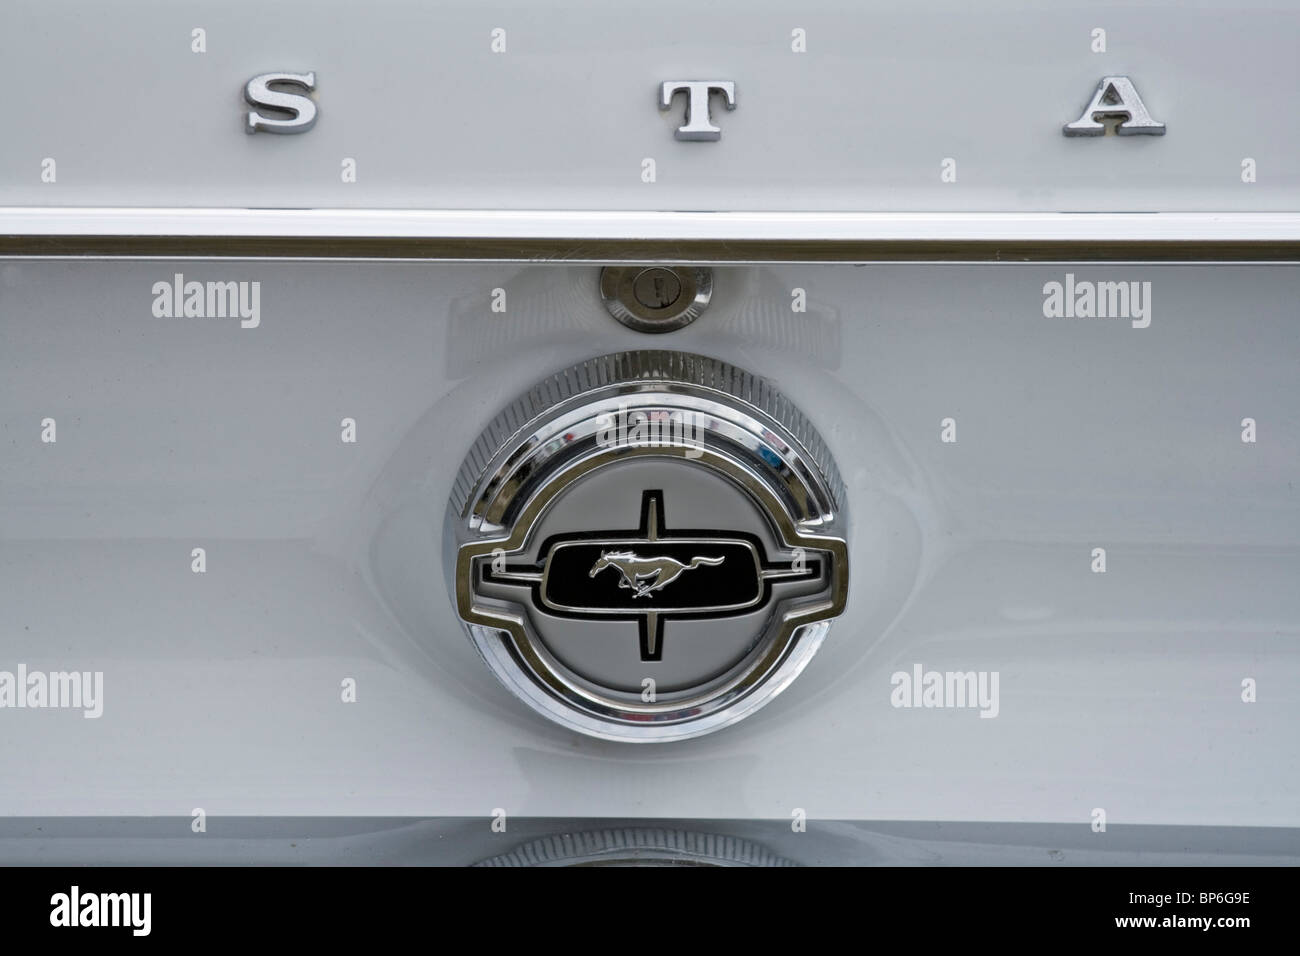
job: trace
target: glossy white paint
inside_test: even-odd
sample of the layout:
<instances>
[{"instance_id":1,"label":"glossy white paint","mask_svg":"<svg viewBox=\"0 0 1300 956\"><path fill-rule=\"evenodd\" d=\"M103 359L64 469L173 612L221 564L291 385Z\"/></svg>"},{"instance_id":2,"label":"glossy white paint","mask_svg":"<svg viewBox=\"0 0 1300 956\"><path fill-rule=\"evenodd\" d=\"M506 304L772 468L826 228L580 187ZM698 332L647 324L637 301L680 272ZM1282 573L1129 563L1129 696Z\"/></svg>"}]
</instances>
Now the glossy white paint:
<instances>
[{"instance_id":1,"label":"glossy white paint","mask_svg":"<svg viewBox=\"0 0 1300 956\"><path fill-rule=\"evenodd\" d=\"M599 0L496 6L465 0L388 0L359 7L353 0L212 0L165 6L146 0L99 4L9 0L0 11L0 36L17 37L0 60L0 88L16 92L4 102L5 148L0 154L0 205L756 211L1300 211L1300 143L1293 118L1300 77L1293 41L1300 32L1300 10L1284 0L1213 3L985 0L754 2L702 5L694 0L664 0L649 7ZM316 72L319 116L315 129L298 136L244 135L243 85L254 75L279 70ZM1152 114L1169 128L1163 137L1066 138L1061 126L1079 117L1102 75L1130 75ZM681 77L735 82L737 109L714 108L723 139L713 143L676 141L681 107L660 113L656 99L662 81ZM41 181L44 158L57 160L57 183ZM1240 179L1245 157L1257 161L1257 182ZM506 52L492 53L492 30L506 30ZM342 181L343 159L356 159L356 183ZM807 53L792 52L793 30L806 31ZM206 53L192 53L195 28L206 30ZM941 181L942 162L956 160L957 181ZM1092 52L1097 27L1107 30L1107 52ZM645 158L656 160L656 182L641 181Z\"/></svg>"},{"instance_id":2,"label":"glossy white paint","mask_svg":"<svg viewBox=\"0 0 1300 956\"><path fill-rule=\"evenodd\" d=\"M452 611L443 570L443 508L463 452L500 405L539 377L589 355L647 344L604 314L593 267L232 262L3 262L0 277L0 668L103 670L104 716L91 721L72 711L0 710L0 815L252 814L486 816L497 806L522 816L784 818L800 806L813 818L1087 823L1098 806L1113 824L1300 826L1300 764L1296 752L1300 546L1297 267L1078 265L1079 277L1152 281L1153 324L1043 318L1041 287L1067 270L1053 265L720 268L711 310L691 327L651 343L720 356L773 379L821 428L849 485L854 577L849 609L805 674L763 712L723 733L658 749L596 742L548 726L501 689L475 656ZM180 270L190 278L262 281L262 325L250 331L229 320L152 318L150 284ZM929 669L1000 671L1000 714L892 708L890 675L918 663ZM39 443L40 419L59 419L58 444ZM1108 547L1108 573L1090 573L1090 548ZM1239 420L1259 420L1259 443L1241 444ZM208 548L207 574L190 573L190 549ZM809 312L790 313L790 289L808 289ZM957 419L957 444L939 442L939 420ZM357 444L339 442L342 417L358 420ZM1242 678L1258 679L1259 703L1240 702ZM494 287L508 290L506 315L487 308ZM342 678L357 679L358 702L340 703Z\"/></svg>"}]
</instances>

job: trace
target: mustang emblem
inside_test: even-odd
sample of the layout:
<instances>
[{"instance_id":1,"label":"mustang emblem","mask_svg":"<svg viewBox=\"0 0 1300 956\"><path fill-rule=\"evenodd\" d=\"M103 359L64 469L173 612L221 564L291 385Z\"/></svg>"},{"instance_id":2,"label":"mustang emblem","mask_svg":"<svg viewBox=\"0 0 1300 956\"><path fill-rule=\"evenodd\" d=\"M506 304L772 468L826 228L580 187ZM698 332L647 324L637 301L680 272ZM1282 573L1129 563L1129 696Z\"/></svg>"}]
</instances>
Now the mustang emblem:
<instances>
[{"instance_id":1,"label":"mustang emblem","mask_svg":"<svg viewBox=\"0 0 1300 956\"><path fill-rule=\"evenodd\" d=\"M643 490L640 521L635 531L596 531L563 534L543 540L538 546L538 559L511 564L494 556L483 562L482 579L485 583L530 588L532 605L552 616L589 620L629 620L638 622L642 661L661 661L665 621L729 617L745 614L770 602L777 581L816 579L824 574L824 559L806 562L801 556L790 562L768 560L758 537L741 532L700 529L670 531L664 524L663 491ZM608 568L616 570L615 586L609 585L610 573L602 586L590 582ZM689 570L712 565L717 571L680 580Z\"/></svg>"},{"instance_id":2,"label":"mustang emblem","mask_svg":"<svg viewBox=\"0 0 1300 956\"><path fill-rule=\"evenodd\" d=\"M633 551L603 551L589 573L589 577L594 577L605 568L614 567L620 574L619 588L633 589L633 598L652 596L655 591L661 590L688 570L694 569L702 565L716 566L724 563L725 557L692 557L688 565L669 556L651 557L641 557Z\"/></svg>"}]
</instances>

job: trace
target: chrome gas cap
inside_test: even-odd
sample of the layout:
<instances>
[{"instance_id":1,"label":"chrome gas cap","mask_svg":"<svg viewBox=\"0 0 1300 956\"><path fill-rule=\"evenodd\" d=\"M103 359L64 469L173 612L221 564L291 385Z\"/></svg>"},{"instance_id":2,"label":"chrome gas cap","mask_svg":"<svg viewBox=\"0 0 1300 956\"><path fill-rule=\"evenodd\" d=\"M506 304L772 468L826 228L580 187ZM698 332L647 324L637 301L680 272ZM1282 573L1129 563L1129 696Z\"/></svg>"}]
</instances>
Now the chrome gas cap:
<instances>
[{"instance_id":1,"label":"chrome gas cap","mask_svg":"<svg viewBox=\"0 0 1300 956\"><path fill-rule=\"evenodd\" d=\"M594 358L541 382L504 410L480 436L461 467L449 513L456 543L454 601L478 651L506 687L547 718L591 736L627 741L669 741L707 733L746 717L789 684L811 658L844 605L848 578L842 484L821 437L788 400L767 382L719 360L673 351L634 351Z\"/></svg>"}]
</instances>

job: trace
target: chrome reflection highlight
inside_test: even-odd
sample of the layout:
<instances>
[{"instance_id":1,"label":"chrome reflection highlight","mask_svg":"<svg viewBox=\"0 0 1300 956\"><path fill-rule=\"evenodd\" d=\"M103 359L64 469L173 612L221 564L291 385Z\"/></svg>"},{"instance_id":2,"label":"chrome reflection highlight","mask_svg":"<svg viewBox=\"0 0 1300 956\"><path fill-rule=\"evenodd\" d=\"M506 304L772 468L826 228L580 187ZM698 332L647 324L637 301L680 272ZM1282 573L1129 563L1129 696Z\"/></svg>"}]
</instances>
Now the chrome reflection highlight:
<instances>
[{"instance_id":1,"label":"chrome reflection highlight","mask_svg":"<svg viewBox=\"0 0 1300 956\"><path fill-rule=\"evenodd\" d=\"M539 384L498 416L471 450L458 477L448 518L455 543L454 601L478 651L504 685L541 714L572 730L613 741L664 741L688 738L727 726L755 711L788 685L808 662L845 604L848 576L843 487L822 439L791 403L767 382L717 360L680 352L642 351L604 356L575 366ZM616 417L647 423L689 416L697 423L692 444L643 440L612 427ZM686 523L672 514L719 516L713 528ZM636 500L642 505L639 522L625 511ZM672 677L662 692L655 689L658 674ZM736 646L734 658L716 649Z\"/></svg>"}]
</instances>

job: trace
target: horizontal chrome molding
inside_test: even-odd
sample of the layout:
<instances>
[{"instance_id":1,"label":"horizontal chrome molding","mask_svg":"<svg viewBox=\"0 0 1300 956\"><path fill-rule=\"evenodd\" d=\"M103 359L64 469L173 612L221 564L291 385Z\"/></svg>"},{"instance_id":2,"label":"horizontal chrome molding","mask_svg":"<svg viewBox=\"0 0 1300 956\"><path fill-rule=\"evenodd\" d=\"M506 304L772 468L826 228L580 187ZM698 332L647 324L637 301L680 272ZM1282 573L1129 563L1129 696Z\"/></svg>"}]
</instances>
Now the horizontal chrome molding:
<instances>
[{"instance_id":1,"label":"horizontal chrome molding","mask_svg":"<svg viewBox=\"0 0 1300 956\"><path fill-rule=\"evenodd\" d=\"M0 859L12 866L237 865L470 865L543 838L624 829L659 828L755 841L782 856L805 865L970 866L1006 865L1037 866L1295 866L1300 864L1300 829L1283 827L1238 827L1111 823L1102 842L1087 828L1074 823L810 819L806 832L793 832L789 819L733 819L511 816L508 834L491 834L480 817L314 816L226 816L202 840L188 836L191 817L127 816L0 817Z\"/></svg>"},{"instance_id":2,"label":"horizontal chrome molding","mask_svg":"<svg viewBox=\"0 0 1300 956\"><path fill-rule=\"evenodd\" d=\"M1102 213L962 214L750 213L559 211L326 210L16 207L0 210L0 255L54 257L377 259L436 261L558 261L579 263L656 262L737 264L767 262L1196 260L1281 261L1300 259L1300 213Z\"/></svg>"}]
</instances>

